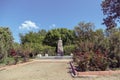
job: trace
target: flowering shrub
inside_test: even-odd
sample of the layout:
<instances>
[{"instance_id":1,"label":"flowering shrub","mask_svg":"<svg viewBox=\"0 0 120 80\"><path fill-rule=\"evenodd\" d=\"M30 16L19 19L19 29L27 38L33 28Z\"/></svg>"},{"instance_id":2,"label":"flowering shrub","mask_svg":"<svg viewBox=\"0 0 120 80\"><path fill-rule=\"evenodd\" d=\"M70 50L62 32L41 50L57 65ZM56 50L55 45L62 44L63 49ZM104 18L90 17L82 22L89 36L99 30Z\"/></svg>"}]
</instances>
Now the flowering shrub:
<instances>
[{"instance_id":1,"label":"flowering shrub","mask_svg":"<svg viewBox=\"0 0 120 80\"><path fill-rule=\"evenodd\" d=\"M102 71L100 70L106 70L107 69L109 65L109 61L105 54L97 52L98 51L94 52L85 52L75 51L74 54L74 59L73 57L74 61L75 62L76 62L78 66L77 65L76 70L81 71L100 71L98 70Z\"/></svg>"}]
</instances>

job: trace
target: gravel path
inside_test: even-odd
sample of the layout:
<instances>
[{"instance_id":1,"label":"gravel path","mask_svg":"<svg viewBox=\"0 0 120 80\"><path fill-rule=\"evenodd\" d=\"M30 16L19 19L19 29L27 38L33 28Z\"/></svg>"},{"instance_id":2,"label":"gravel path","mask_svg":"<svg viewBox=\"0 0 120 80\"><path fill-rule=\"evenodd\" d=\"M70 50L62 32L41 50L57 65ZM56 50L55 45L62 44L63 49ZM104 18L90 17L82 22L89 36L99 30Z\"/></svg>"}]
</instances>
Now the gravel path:
<instances>
[{"instance_id":1,"label":"gravel path","mask_svg":"<svg viewBox=\"0 0 120 80\"><path fill-rule=\"evenodd\" d=\"M37 60L32 62L26 64L26 63L21 65L11 66L7 68L4 70L5 69L1 70L0 71L0 80L120 80L120 75L119 77L120 73L119 75L109 76L103 77L89 78L91 77L83 78L72 78L70 73L69 72L69 63L68 65L69 60L45 60L47 61L41 60Z\"/></svg>"}]
</instances>

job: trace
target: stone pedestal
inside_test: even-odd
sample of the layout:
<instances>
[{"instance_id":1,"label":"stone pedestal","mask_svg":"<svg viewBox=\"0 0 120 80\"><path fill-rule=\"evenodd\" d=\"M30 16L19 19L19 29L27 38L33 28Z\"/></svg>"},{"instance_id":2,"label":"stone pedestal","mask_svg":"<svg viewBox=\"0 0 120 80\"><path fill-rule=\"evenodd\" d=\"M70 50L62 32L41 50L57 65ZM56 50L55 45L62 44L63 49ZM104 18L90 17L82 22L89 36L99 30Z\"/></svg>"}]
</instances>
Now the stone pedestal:
<instances>
[{"instance_id":1,"label":"stone pedestal","mask_svg":"<svg viewBox=\"0 0 120 80\"><path fill-rule=\"evenodd\" d=\"M59 38L57 46L57 55L59 56L63 56L64 52L63 54L63 47L61 38Z\"/></svg>"},{"instance_id":2,"label":"stone pedestal","mask_svg":"<svg viewBox=\"0 0 120 80\"><path fill-rule=\"evenodd\" d=\"M48 57L48 54L45 54L45 57Z\"/></svg>"},{"instance_id":3,"label":"stone pedestal","mask_svg":"<svg viewBox=\"0 0 120 80\"><path fill-rule=\"evenodd\" d=\"M42 55L40 54L38 54L37 57L42 57Z\"/></svg>"},{"instance_id":4,"label":"stone pedestal","mask_svg":"<svg viewBox=\"0 0 120 80\"><path fill-rule=\"evenodd\" d=\"M70 56L73 56L73 53L71 53Z\"/></svg>"}]
</instances>

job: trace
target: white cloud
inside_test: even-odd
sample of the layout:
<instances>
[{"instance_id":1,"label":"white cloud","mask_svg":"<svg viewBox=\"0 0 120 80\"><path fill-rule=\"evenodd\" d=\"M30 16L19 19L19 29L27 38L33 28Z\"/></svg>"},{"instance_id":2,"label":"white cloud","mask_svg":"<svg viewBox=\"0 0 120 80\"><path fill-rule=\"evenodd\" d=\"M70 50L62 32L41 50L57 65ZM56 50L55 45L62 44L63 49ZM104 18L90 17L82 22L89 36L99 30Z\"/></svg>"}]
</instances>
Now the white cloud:
<instances>
[{"instance_id":1,"label":"white cloud","mask_svg":"<svg viewBox=\"0 0 120 80\"><path fill-rule=\"evenodd\" d=\"M50 27L49 25L49 28L54 28L58 27L54 24L53 23Z\"/></svg>"},{"instance_id":2,"label":"white cloud","mask_svg":"<svg viewBox=\"0 0 120 80\"><path fill-rule=\"evenodd\" d=\"M19 26L19 29L28 29L26 30L38 29L39 28L36 24L36 23L29 20L25 20L27 21L23 21L25 22L20 25L22 26Z\"/></svg>"}]
</instances>

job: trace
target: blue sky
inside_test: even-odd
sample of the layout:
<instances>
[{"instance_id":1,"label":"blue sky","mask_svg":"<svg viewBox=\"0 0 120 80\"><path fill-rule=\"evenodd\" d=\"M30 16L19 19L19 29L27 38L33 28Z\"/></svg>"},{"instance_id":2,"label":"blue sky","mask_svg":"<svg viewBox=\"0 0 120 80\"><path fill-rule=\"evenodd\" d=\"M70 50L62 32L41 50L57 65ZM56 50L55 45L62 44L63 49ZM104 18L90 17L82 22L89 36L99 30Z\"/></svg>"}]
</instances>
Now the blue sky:
<instances>
[{"instance_id":1,"label":"blue sky","mask_svg":"<svg viewBox=\"0 0 120 80\"><path fill-rule=\"evenodd\" d=\"M11 30L13 34L14 38L16 42L20 42L19 33L25 33L29 31L37 31L41 29L45 29L48 30L54 28L58 28L62 27L70 29L74 29L74 25L75 26L80 22L82 21L87 22L91 22L95 24L96 28L103 28L104 30L105 26L103 25L101 25L103 17L103 12L102 14L100 3L101 5L102 0L0 0L0 26L2 26L9 27Z\"/></svg>"}]
</instances>

